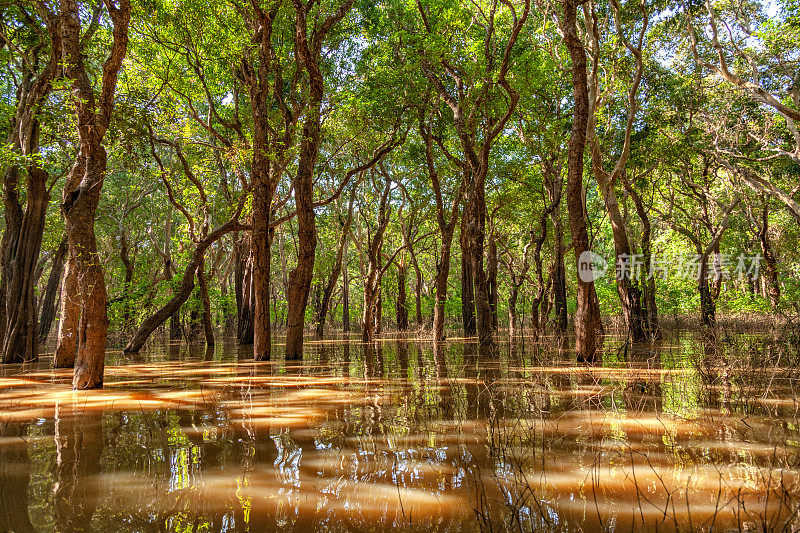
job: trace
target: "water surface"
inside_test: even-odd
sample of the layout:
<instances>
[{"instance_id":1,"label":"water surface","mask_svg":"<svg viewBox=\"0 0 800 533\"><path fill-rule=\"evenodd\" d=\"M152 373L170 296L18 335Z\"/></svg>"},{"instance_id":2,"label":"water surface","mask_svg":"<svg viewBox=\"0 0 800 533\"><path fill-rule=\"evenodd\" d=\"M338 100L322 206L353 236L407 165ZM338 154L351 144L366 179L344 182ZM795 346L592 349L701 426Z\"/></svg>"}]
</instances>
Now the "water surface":
<instances>
[{"instance_id":1,"label":"water surface","mask_svg":"<svg viewBox=\"0 0 800 533\"><path fill-rule=\"evenodd\" d=\"M542 530L792 530L800 524L800 431L797 396L797 343L782 336L726 333L713 339L686 332L634 351L618 339L607 339L602 365L579 365L557 338L501 344L495 351L480 351L473 342L454 338L435 351L429 342L406 338L388 339L369 347L343 337L308 343L305 363L252 362L250 349L226 342L209 351L202 346L156 346L132 359L110 352L104 391L71 392L69 372L51 370L49 356L29 365L0 367L0 531L310 531L378 531L390 528L414 531Z\"/></svg>"}]
</instances>

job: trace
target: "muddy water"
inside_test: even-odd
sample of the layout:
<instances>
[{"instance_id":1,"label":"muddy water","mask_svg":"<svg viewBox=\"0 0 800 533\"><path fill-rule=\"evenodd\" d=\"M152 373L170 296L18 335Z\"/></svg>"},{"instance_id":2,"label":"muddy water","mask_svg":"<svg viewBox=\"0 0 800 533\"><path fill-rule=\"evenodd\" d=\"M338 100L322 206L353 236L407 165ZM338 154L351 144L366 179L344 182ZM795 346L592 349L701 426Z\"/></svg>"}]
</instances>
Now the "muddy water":
<instances>
[{"instance_id":1,"label":"muddy water","mask_svg":"<svg viewBox=\"0 0 800 533\"><path fill-rule=\"evenodd\" d=\"M253 363L247 349L228 343L215 347L155 347L133 359L111 352L103 391L71 392L69 373L50 369L48 356L33 365L0 367L0 531L268 531L272 530L381 531L389 528L420 531L537 530L791 530L800 523L800 421L796 343L753 335L726 334L715 340L676 333L653 347L632 351L618 340L608 338L603 363L593 368L577 364L555 339L501 346L483 354L475 345L455 338L435 352L428 342L393 338L370 347L338 338L310 344L304 364Z\"/></svg>"}]
</instances>

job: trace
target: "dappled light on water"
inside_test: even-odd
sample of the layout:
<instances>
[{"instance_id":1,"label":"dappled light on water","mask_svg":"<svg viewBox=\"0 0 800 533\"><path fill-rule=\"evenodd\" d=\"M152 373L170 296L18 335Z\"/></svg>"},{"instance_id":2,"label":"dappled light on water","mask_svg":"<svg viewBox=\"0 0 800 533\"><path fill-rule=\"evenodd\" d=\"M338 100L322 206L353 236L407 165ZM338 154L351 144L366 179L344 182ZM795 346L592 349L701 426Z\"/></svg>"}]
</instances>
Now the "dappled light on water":
<instances>
[{"instance_id":1,"label":"dappled light on water","mask_svg":"<svg viewBox=\"0 0 800 533\"><path fill-rule=\"evenodd\" d=\"M36 530L171 531L357 530L476 531L483 529L564 530L773 530L800 526L800 411L796 400L799 372L792 347L780 340L749 336L716 345L687 333L638 352L621 352L610 338L602 366L579 365L556 343L501 344L496 351L482 352L475 345L452 339L435 351L429 342L395 338L369 346L339 338L309 344L305 363L255 362L243 358L235 345L222 343L214 352L170 345L129 359L118 353L109 354L104 390L72 392L70 372L48 369L48 362L0 369L0 497L5 503L0 532L31 523Z\"/></svg>"}]
</instances>

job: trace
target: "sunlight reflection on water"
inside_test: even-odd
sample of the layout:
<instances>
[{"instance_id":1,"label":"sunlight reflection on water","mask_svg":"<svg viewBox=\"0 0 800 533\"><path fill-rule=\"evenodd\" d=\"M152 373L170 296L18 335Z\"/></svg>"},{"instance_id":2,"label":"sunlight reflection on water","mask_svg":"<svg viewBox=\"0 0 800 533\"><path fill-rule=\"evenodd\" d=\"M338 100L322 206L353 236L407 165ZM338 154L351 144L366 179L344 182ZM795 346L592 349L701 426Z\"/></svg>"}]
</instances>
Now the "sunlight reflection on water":
<instances>
[{"instance_id":1,"label":"sunlight reflection on water","mask_svg":"<svg viewBox=\"0 0 800 533\"><path fill-rule=\"evenodd\" d=\"M491 524L494 529L704 529L796 527L800 490L800 429L795 384L800 376L782 342L744 335L735 343L709 345L693 335L685 335L621 358L619 340L608 339L603 366L585 367L565 359L563 347L551 344L503 345L495 352L481 354L474 345L453 339L437 352L425 341L394 339L369 347L339 339L310 344L305 364L238 360L242 351L228 342L211 351L191 347L154 348L133 360L116 353L109 356L105 390L72 392L69 372L47 369L48 360L0 370L0 530L206 531L438 529L444 531L476 531ZM737 357L741 353L752 354L754 345L763 359Z\"/></svg>"}]
</instances>

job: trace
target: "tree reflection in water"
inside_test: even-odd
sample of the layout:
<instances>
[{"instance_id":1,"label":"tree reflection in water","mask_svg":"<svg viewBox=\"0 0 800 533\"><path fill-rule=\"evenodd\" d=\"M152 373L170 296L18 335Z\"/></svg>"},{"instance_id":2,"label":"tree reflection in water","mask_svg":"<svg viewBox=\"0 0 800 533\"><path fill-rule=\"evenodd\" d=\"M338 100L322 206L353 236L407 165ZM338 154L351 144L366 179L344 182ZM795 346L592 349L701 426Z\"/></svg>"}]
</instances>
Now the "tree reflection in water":
<instances>
[{"instance_id":1,"label":"tree reflection in water","mask_svg":"<svg viewBox=\"0 0 800 533\"><path fill-rule=\"evenodd\" d=\"M68 373L50 371L46 359L33 367L0 369L0 531L150 531L383 530L388 527L407 530L475 531L481 529L715 529L754 527L769 530L796 526L800 487L800 460L795 358L785 339L732 333L722 338L685 333L634 350L621 339L607 338L602 366L578 365L569 354L570 340L546 337L487 350L461 338L435 344L401 337L362 345L337 337L309 343L310 360L286 365L278 352L272 362L255 363L232 342L219 342L216 351L171 345L132 360L111 354L105 391L71 392Z\"/></svg>"}]
</instances>

